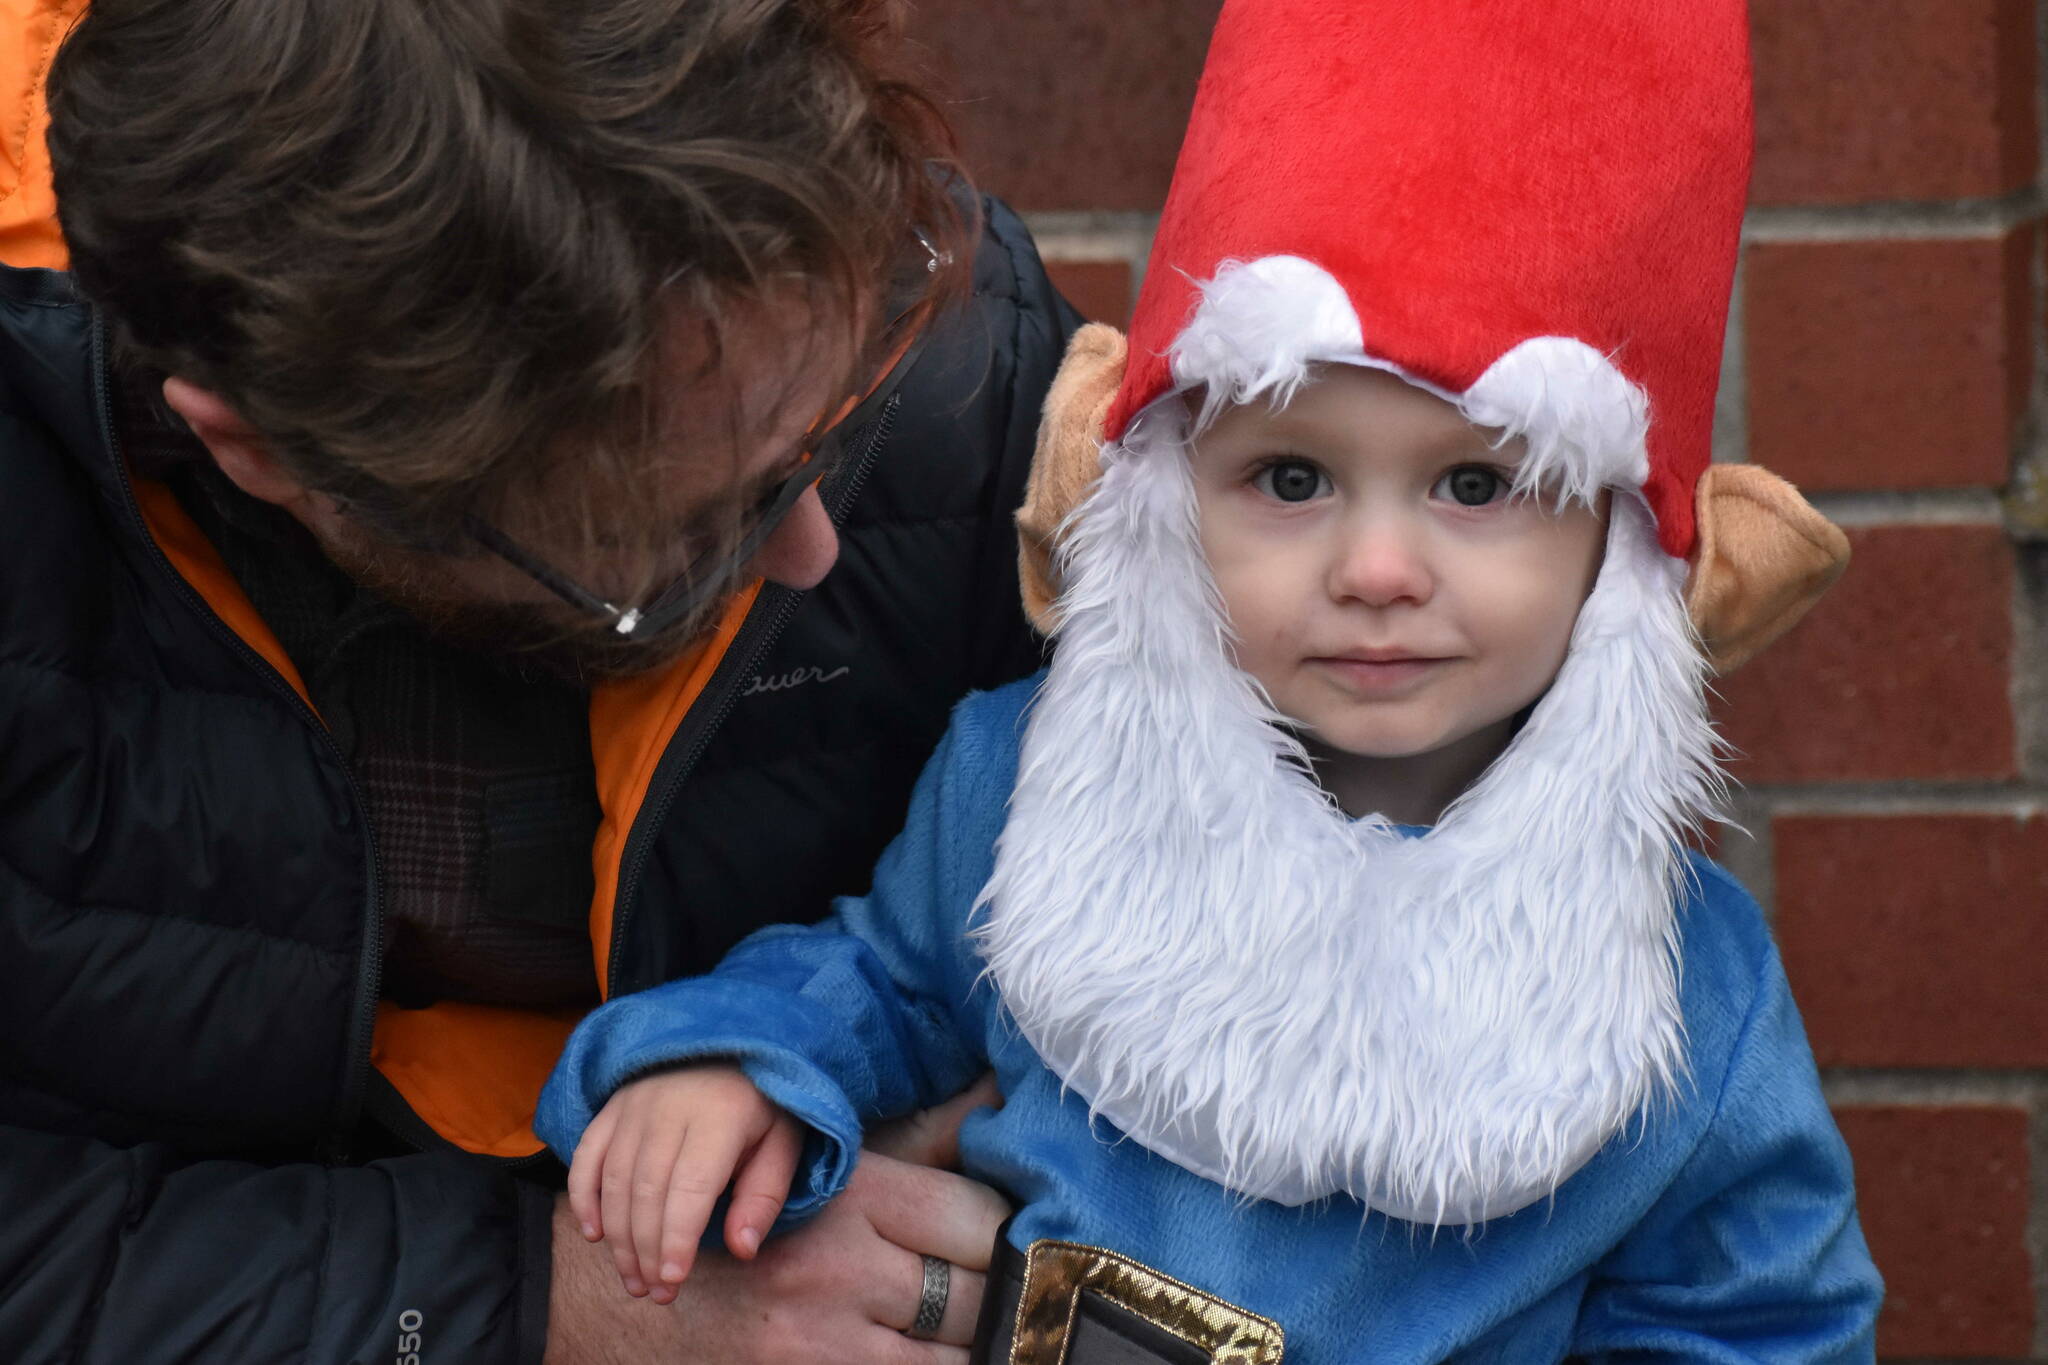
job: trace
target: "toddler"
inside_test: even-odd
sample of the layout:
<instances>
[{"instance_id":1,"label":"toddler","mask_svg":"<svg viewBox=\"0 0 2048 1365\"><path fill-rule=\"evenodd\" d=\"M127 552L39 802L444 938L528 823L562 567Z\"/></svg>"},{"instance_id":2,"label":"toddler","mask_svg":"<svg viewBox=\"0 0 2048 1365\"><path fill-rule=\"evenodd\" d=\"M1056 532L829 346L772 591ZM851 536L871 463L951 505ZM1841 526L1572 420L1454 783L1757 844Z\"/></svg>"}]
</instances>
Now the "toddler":
<instances>
[{"instance_id":1,"label":"toddler","mask_svg":"<svg viewBox=\"0 0 2048 1365\"><path fill-rule=\"evenodd\" d=\"M1868 1360L1879 1287L1856 1222L1849 1169L1768 932L1748 895L1684 843L1719 791L1704 683L1785 628L1840 569L1841 536L1762 470L1706 467L1709 421L1748 160L1746 22L1739 2L1232 0L1224 6L1131 334L1084 330L1049 400L1024 528L1025 600L1058 647L1044 675L962 703L866 896L841 900L824 924L763 930L710 974L609 1003L578 1030L543 1100L540 1131L572 1159L571 1199L590 1236L610 1239L629 1287L671 1294L725 1190L724 1243L740 1256L844 1186L867 1123L938 1102L992 1066L1006 1101L962 1126L962 1166L1017 1205L996 1246L975 1351L987 1362L1297 1362L1602 1359ZM927 1268L926 1308L943 1299L941 1266Z\"/></svg>"}]
</instances>

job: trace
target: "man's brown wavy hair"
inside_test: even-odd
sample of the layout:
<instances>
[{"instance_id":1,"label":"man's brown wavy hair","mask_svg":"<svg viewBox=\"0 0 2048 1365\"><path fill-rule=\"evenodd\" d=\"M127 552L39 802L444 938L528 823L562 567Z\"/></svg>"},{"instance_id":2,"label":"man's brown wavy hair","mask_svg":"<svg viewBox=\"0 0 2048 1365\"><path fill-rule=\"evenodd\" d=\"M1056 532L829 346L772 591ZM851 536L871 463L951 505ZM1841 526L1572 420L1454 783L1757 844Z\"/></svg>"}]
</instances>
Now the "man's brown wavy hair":
<instances>
[{"instance_id":1,"label":"man's brown wavy hair","mask_svg":"<svg viewBox=\"0 0 2048 1365\"><path fill-rule=\"evenodd\" d=\"M663 323L682 315L709 324L715 347L718 320L799 279L827 324L877 316L881 284L914 245L912 225L953 249L967 234L942 118L912 82L895 75L894 0L97 0L61 50L49 77L50 143L61 221L80 286L111 318L126 354L219 393L308 487L385 516L387 534L450 538L466 516L500 513L527 487L629 489L647 458ZM598 537L616 511L595 504L556 511ZM943 292L957 284L959 265L920 277L919 288ZM550 477L563 451L574 451L576 478Z\"/></svg>"}]
</instances>

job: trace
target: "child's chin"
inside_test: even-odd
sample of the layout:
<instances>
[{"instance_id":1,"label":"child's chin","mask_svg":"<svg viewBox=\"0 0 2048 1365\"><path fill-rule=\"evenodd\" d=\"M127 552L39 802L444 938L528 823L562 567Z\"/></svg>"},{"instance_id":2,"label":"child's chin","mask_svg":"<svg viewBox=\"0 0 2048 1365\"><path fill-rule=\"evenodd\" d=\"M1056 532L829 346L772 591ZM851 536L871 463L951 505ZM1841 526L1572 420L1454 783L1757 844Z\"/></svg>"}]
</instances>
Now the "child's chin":
<instances>
[{"instance_id":1,"label":"child's chin","mask_svg":"<svg viewBox=\"0 0 2048 1365\"><path fill-rule=\"evenodd\" d=\"M1417 758L1439 750L1454 742L1459 736L1446 734L1436 727L1390 727L1383 724L1371 726L1339 725L1306 727L1315 745L1335 755L1364 760L1391 760Z\"/></svg>"},{"instance_id":2,"label":"child's chin","mask_svg":"<svg viewBox=\"0 0 2048 1365\"><path fill-rule=\"evenodd\" d=\"M1347 747L1339 750L1346 757L1366 761L1397 761L1423 759L1445 746L1434 744L1418 743Z\"/></svg>"}]
</instances>

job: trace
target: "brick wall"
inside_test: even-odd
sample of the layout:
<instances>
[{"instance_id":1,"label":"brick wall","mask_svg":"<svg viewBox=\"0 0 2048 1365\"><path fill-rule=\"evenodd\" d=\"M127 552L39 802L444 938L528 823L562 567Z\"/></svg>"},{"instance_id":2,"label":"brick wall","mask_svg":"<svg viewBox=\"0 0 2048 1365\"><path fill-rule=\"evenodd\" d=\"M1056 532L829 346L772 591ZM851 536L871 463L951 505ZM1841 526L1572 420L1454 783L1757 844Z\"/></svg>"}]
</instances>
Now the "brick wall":
<instances>
[{"instance_id":1,"label":"brick wall","mask_svg":"<svg viewBox=\"0 0 2048 1365\"><path fill-rule=\"evenodd\" d=\"M1889 1359L2048 1360L2048 508L2040 169L2044 21L2033 0L1753 0L1759 150L1717 430L1717 459L1760 461L1791 478L1852 535L1856 560L1842 584L1796 632L1721 688L1744 791L1721 854L1771 911L1837 1114L1856 1156L1866 1230L1890 1288L1879 1347ZM952 107L975 173L1026 213L1063 289L1091 317L1124 321L1163 195L1218 0L920 0L918 27L960 100Z\"/></svg>"}]
</instances>

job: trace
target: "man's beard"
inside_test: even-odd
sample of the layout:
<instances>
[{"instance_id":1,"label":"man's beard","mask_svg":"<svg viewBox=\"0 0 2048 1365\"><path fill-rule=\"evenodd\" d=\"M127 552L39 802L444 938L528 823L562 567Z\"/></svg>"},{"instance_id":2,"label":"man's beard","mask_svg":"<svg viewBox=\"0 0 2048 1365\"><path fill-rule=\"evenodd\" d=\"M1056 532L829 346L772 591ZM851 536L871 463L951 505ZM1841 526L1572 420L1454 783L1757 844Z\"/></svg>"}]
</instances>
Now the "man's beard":
<instances>
[{"instance_id":1,"label":"man's beard","mask_svg":"<svg viewBox=\"0 0 2048 1365\"><path fill-rule=\"evenodd\" d=\"M1638 498L1613 499L1606 560L1555 683L1493 765L1419 838L1375 818L1350 822L1309 779L1307 757L1253 680L1230 663L1221 611L1194 532L1193 491L1178 449L1115 451L1072 525L1060 635L1048 678L1032 704L993 875L976 908L978 946L1010 1017L1060 1079L1137 1143L1242 1194L1294 1204L1343 1193L1393 1216L1434 1224L1479 1222L1544 1198L1656 1098L1673 1094L1685 1067L1677 990L1675 904L1688 874L1679 839L1714 804L1718 783L1700 659L1683 614L1682 564L1664 555Z\"/></svg>"},{"instance_id":2,"label":"man's beard","mask_svg":"<svg viewBox=\"0 0 2048 1365\"><path fill-rule=\"evenodd\" d=\"M523 680L546 680L584 689L600 683L659 671L683 655L714 626L730 594L721 595L712 605L653 635L622 637L609 624L580 614L566 602L511 602L453 594L441 586L435 571L445 560L362 538L321 536L320 549L355 582L405 614L437 641L485 660Z\"/></svg>"}]
</instances>

